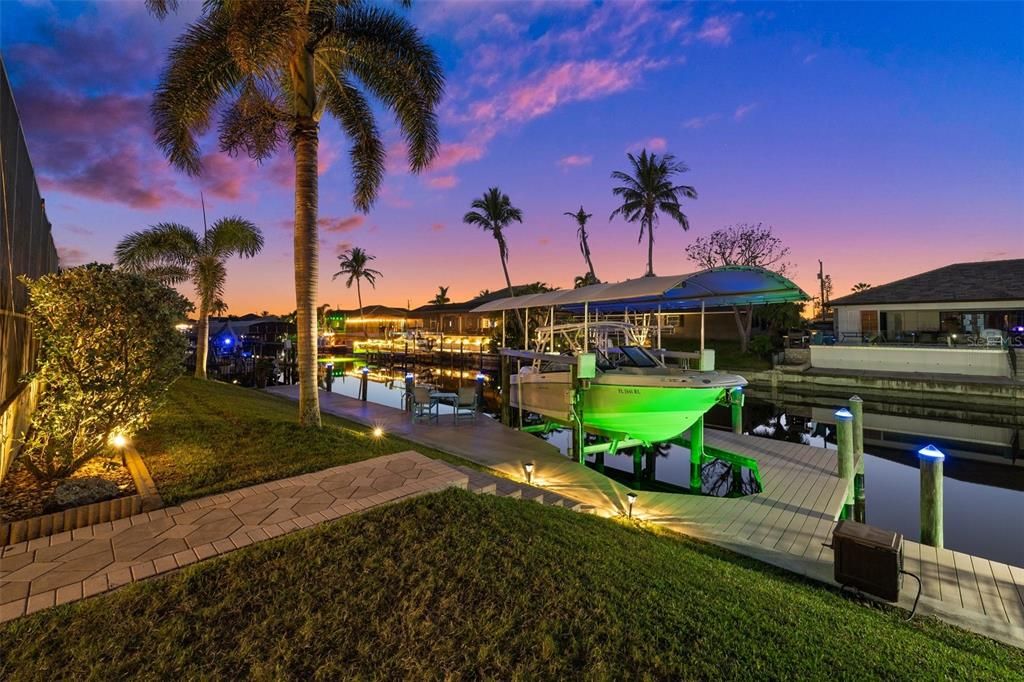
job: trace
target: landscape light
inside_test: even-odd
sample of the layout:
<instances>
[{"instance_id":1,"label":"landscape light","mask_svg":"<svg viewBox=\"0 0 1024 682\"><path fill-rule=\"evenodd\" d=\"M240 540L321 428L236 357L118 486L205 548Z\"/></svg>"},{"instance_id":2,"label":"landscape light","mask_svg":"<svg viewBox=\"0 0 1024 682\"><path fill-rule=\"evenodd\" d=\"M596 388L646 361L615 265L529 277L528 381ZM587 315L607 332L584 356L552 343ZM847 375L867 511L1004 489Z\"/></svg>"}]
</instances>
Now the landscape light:
<instances>
[{"instance_id":1,"label":"landscape light","mask_svg":"<svg viewBox=\"0 0 1024 682\"><path fill-rule=\"evenodd\" d=\"M919 456L923 458L941 461L945 459L945 454L933 445L930 444L917 451Z\"/></svg>"},{"instance_id":2,"label":"landscape light","mask_svg":"<svg viewBox=\"0 0 1024 682\"><path fill-rule=\"evenodd\" d=\"M532 479L534 467L534 462L527 462L524 466L525 471L527 476L527 482L532 484Z\"/></svg>"},{"instance_id":3,"label":"landscape light","mask_svg":"<svg viewBox=\"0 0 1024 682\"><path fill-rule=\"evenodd\" d=\"M627 493L627 499L629 507L628 512L628 518L632 518L634 504L638 498L637 494L633 492Z\"/></svg>"},{"instance_id":4,"label":"landscape light","mask_svg":"<svg viewBox=\"0 0 1024 682\"><path fill-rule=\"evenodd\" d=\"M373 437L378 439L384 436L384 431L382 427L376 425L372 432Z\"/></svg>"},{"instance_id":5,"label":"landscape light","mask_svg":"<svg viewBox=\"0 0 1024 682\"><path fill-rule=\"evenodd\" d=\"M120 433L116 433L111 437L110 442L114 447L120 449L124 448L127 444L127 440L125 436Z\"/></svg>"}]
</instances>

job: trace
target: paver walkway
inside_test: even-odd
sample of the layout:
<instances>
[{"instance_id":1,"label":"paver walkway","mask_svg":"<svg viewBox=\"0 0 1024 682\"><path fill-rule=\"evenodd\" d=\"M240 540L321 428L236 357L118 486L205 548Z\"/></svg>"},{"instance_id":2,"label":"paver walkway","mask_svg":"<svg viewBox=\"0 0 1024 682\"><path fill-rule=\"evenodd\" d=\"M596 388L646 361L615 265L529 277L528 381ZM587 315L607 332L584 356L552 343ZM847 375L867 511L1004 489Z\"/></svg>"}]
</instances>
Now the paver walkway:
<instances>
[{"instance_id":1,"label":"paver walkway","mask_svg":"<svg viewBox=\"0 0 1024 682\"><path fill-rule=\"evenodd\" d=\"M267 539L376 506L450 487L467 487L467 474L411 450L185 502L180 505L4 547L0 562L0 623L51 606L98 594L135 581L166 572Z\"/></svg>"}]
</instances>

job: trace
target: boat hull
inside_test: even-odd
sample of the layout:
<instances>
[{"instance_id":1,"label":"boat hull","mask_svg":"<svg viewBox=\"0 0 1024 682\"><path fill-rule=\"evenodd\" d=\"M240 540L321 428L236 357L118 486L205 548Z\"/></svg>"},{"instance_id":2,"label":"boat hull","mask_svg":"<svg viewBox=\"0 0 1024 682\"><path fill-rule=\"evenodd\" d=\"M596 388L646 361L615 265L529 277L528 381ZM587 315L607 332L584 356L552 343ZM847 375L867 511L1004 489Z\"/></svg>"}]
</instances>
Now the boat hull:
<instances>
[{"instance_id":1,"label":"boat hull","mask_svg":"<svg viewBox=\"0 0 1024 682\"><path fill-rule=\"evenodd\" d=\"M606 383L596 379L583 394L584 427L586 431L614 439L635 439L649 443L668 441L682 434L719 401L731 385L688 386L670 385L654 382L649 385L634 381L630 382L610 377ZM538 414L558 423L568 425L572 422L570 406L570 385L567 373L536 373L538 374L512 376L511 405ZM744 381L739 377L732 385L743 385Z\"/></svg>"}]
</instances>

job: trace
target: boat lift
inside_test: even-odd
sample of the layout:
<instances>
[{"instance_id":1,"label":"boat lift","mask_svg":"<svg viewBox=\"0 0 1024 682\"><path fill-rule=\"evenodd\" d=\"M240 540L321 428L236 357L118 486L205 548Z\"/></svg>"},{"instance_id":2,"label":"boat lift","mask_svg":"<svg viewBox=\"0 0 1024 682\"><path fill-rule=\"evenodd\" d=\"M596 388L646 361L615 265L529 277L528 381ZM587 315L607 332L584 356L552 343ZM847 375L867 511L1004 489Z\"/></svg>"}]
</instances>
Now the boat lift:
<instances>
[{"instance_id":1,"label":"boat lift","mask_svg":"<svg viewBox=\"0 0 1024 682\"><path fill-rule=\"evenodd\" d=\"M501 417L503 425L514 426L510 376L513 364L519 370L525 361L538 365L558 366L569 370L571 387L566 397L566 419L537 425L524 425L522 405L518 405L518 429L545 432L567 426L573 430L572 455L582 465L588 456L595 455L595 466L602 472L604 455L616 453L625 448L653 445L626 437L597 444L585 444L586 426L582 398L596 372L596 354L617 351L610 340L617 331L632 345L650 346L663 363L673 360L686 367L694 360L698 371L714 370L714 352L705 346L705 313L708 308L743 305L806 301L810 297L790 280L769 270L748 266L726 266L683 275L641 278L617 283L601 283L570 290L562 290L496 299L475 308L472 312L502 312L501 387ZM675 437L670 442L687 448L691 451L690 488L700 490L703 465L716 458L733 464L734 478L738 478L741 468L747 468L763 489L756 459L704 445L704 416L699 417L686 436ZM663 315L700 311L699 352L693 353L667 351L662 348ZM524 350L506 348L508 310L524 310ZM546 310L546 324L535 330L534 348L530 350L529 310ZM724 399L736 417L743 404L742 389L727 390ZM582 323L555 324L556 310L582 316ZM634 453L634 477L640 477L643 454ZM555 351L558 340L574 351L575 355L560 355ZM654 456L650 455L648 471L652 478ZM591 349L591 336L596 346Z\"/></svg>"}]
</instances>

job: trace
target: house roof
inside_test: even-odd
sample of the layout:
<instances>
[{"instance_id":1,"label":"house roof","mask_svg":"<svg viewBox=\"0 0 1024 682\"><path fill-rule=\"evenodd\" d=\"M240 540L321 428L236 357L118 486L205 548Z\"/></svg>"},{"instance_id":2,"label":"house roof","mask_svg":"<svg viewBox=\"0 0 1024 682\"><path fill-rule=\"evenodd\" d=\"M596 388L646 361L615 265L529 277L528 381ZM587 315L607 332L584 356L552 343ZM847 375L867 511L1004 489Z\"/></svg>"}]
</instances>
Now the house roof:
<instances>
[{"instance_id":1,"label":"house roof","mask_svg":"<svg viewBox=\"0 0 1024 682\"><path fill-rule=\"evenodd\" d=\"M957 263L858 292L831 301L832 306L884 304L937 303L1013 300L1024 298L1024 259Z\"/></svg>"},{"instance_id":2,"label":"house roof","mask_svg":"<svg viewBox=\"0 0 1024 682\"><path fill-rule=\"evenodd\" d=\"M406 309L402 308L380 305L368 305L363 307L362 313L362 317L367 318L379 318L383 317L402 318L408 317L410 311ZM353 317L358 318L360 315L360 310L356 308L349 310L339 309L327 311L329 316L332 313L340 313L348 317Z\"/></svg>"},{"instance_id":3,"label":"house roof","mask_svg":"<svg viewBox=\"0 0 1024 682\"><path fill-rule=\"evenodd\" d=\"M427 304L414 309L412 313L426 314L439 313L450 313L481 312L474 310L486 303L500 299L507 298L507 289L502 289L477 296L472 299L462 302L442 304ZM528 295L522 292L533 290L533 284L513 285L513 290L517 296Z\"/></svg>"},{"instance_id":4,"label":"house roof","mask_svg":"<svg viewBox=\"0 0 1024 682\"><path fill-rule=\"evenodd\" d=\"M474 312L483 312L531 307L554 307L579 312L587 302L590 310L615 313L624 311L639 312L659 310L666 312L699 309L704 305L711 307L726 305L755 303L756 304L806 300L810 298L792 282L781 275L762 268L747 266L725 266L682 275L640 278L617 283L601 283L573 289L499 299L479 306Z\"/></svg>"}]
</instances>

